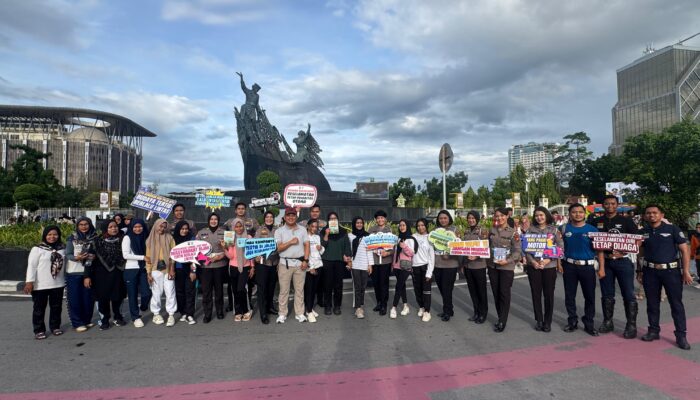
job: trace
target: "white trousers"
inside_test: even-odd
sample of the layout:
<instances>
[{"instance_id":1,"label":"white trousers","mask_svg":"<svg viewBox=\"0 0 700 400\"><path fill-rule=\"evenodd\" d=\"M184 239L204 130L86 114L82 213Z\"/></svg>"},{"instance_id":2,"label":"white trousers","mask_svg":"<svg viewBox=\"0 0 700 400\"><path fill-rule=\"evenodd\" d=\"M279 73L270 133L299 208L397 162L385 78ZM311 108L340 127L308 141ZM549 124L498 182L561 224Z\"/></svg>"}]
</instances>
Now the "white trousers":
<instances>
[{"instance_id":1,"label":"white trousers","mask_svg":"<svg viewBox=\"0 0 700 400\"><path fill-rule=\"evenodd\" d=\"M169 315L173 315L177 312L177 307L175 285L175 281L168 279L167 275L159 271L152 271L151 275L153 279L153 284L151 285L152 297L150 303L150 310L155 315L160 313L161 309L161 299L163 292L165 292L166 302L166 310Z\"/></svg>"}]
</instances>

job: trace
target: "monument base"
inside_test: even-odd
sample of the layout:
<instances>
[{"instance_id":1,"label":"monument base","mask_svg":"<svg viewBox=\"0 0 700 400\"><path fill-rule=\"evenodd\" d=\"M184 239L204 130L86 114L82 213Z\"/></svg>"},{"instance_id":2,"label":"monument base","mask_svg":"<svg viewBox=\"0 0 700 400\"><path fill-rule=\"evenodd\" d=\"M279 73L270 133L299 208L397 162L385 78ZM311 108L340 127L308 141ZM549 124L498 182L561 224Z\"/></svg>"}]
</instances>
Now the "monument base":
<instances>
[{"instance_id":1,"label":"monument base","mask_svg":"<svg viewBox=\"0 0 700 400\"><path fill-rule=\"evenodd\" d=\"M283 188L288 184L299 183L303 183L313 185L320 191L330 191L331 189L329 184L325 177L316 166L308 162L302 162L290 163L271 159L253 154L247 154L243 156L244 172L244 187L248 190L256 191L259 187L256 178L262 172L268 170L278 174Z\"/></svg>"}]
</instances>

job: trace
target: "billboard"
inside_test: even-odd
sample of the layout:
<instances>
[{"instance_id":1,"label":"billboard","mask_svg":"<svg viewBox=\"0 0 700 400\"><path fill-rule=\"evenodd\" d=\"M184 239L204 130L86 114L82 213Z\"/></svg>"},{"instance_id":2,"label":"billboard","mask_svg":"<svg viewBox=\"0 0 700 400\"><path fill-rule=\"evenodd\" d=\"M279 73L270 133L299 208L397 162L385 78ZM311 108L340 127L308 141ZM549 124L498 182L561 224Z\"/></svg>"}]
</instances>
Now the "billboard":
<instances>
[{"instance_id":1,"label":"billboard","mask_svg":"<svg viewBox=\"0 0 700 400\"><path fill-rule=\"evenodd\" d=\"M356 192L360 198L373 199L389 199L389 194L388 190L389 188L389 182L356 182Z\"/></svg>"},{"instance_id":2,"label":"billboard","mask_svg":"<svg viewBox=\"0 0 700 400\"><path fill-rule=\"evenodd\" d=\"M628 202L628 198L631 193L639 189L638 184L634 183L627 184L623 182L607 182L605 190L606 190L606 195L615 195L617 198L619 203L624 203Z\"/></svg>"}]
</instances>

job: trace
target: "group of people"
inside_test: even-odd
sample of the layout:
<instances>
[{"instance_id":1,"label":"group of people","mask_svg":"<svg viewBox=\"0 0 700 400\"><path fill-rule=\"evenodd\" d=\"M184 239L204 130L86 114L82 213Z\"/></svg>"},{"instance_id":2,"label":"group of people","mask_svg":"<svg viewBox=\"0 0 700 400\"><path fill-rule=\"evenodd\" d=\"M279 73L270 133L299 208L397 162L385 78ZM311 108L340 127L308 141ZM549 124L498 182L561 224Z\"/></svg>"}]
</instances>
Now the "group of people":
<instances>
[{"instance_id":1,"label":"group of people","mask_svg":"<svg viewBox=\"0 0 700 400\"><path fill-rule=\"evenodd\" d=\"M454 316L453 291L459 272L463 270L474 311L469 320L482 325L488 317L487 281L491 287L497 315L494 332L503 332L508 322L515 265L524 258L531 291L535 331L551 332L555 285L559 272L563 277L568 320L564 332L578 330L576 294L579 285L584 295L583 330L593 336L614 331L615 280L621 288L626 320L623 337L637 337L636 321L638 308L633 285L635 274L646 290L649 328L642 341L658 340L661 287L667 292L674 322L677 346L687 350L685 313L682 301L682 285L693 283L689 272L690 254L686 238L678 227L663 222L663 208L648 204L644 213L646 225L640 232L630 219L617 214L617 198L608 195L604 201L605 214L587 224L584 205L570 205L568 223L557 227L549 209L536 207L530 226L522 233L508 223L508 209L496 208L491 228L484 227L477 212L469 211L465 231L456 230L451 214L444 209L437 214L435 226L453 232L462 240L489 240L490 258L456 256L436 249L429 239L429 221L423 218L411 223L403 219L398 222L398 243L392 249L370 250L365 238L374 233L392 233L386 212L379 210L374 215L374 223L367 231L362 217L353 218L350 232L340 226L336 212L329 212L324 220L319 206L311 207L309 220L297 222L298 209L284 208L284 223L277 227L272 211L264 214L262 224L246 216L246 204L236 204L236 216L221 224L219 214L211 213L204 228L197 230L193 222L185 218L185 206L179 203L173 208L174 222L158 219L150 227L142 219L131 219L127 226L121 218L105 221L99 235L88 217L77 218L75 230L63 244L58 226L45 227L41 243L30 251L25 291L32 294L34 335L38 339L46 339L45 308L50 305L49 328L52 335L62 335L60 315L64 286L67 290L69 320L76 332L83 332L93 326L94 301L98 302L100 330L127 324L119 309L124 298L128 298L130 318L135 328L144 327L142 312L150 308L153 324L175 325L177 313L182 323L195 324L197 285L201 286L203 323L225 318L225 312L232 311L234 321L249 321L253 316L252 298L254 286L261 323L268 324L272 315L277 315L276 323L286 323L291 289L294 293L292 311L297 322L316 322L320 311L329 316L342 314L343 278L349 269L353 284L353 308L356 319L365 318L365 291L371 279L376 303L373 311L393 319L411 314L407 292L407 278L412 277L418 318L425 322L431 321L431 288L434 280L442 298L442 309L436 316L447 323ZM643 235L636 267L626 252L594 250L588 232L639 233ZM207 241L212 247L206 261L200 264L176 262L170 258L170 249L192 239ZM541 254L522 252L521 234L547 234L564 252L563 258L543 258ZM271 254L246 260L244 244L238 238L274 238L278 248ZM595 281L600 280L603 321L597 330L594 326L595 308ZM394 296L390 299L390 275L396 276ZM224 240L226 231L233 231L234 240ZM228 293L228 307L224 308L224 285ZM279 285L278 308L273 303ZM161 315L163 294L165 298L165 313Z\"/></svg>"}]
</instances>

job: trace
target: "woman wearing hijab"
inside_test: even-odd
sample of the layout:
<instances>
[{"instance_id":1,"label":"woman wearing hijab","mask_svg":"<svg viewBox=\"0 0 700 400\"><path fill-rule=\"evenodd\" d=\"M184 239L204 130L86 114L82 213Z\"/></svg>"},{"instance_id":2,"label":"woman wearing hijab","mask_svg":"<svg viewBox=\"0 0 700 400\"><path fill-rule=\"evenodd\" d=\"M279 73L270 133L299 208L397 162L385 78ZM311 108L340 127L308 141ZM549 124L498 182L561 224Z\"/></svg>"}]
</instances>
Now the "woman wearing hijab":
<instances>
[{"instance_id":1,"label":"woman wearing hijab","mask_svg":"<svg viewBox=\"0 0 700 400\"><path fill-rule=\"evenodd\" d=\"M474 315L468 319L480 325L485 322L487 317L488 311L486 268L486 259L473 256L467 256L463 258L464 262L464 270L469 292L473 305ZM479 214L475 211L469 211L467 215L467 221L468 227L463 237L464 241L479 240L488 240L488 231L479 225Z\"/></svg>"},{"instance_id":2,"label":"woman wearing hijab","mask_svg":"<svg viewBox=\"0 0 700 400\"><path fill-rule=\"evenodd\" d=\"M255 258L255 278L258 289L257 294L257 303L259 310L261 320L263 324L269 324L269 319L268 314L278 314L274 306L273 301L277 279L277 265L279 261L279 254L275 251L267 257L263 255ZM263 217L263 224L256 230L255 238L274 238L274 233L275 229L274 222L275 215L268 210Z\"/></svg>"},{"instance_id":3,"label":"woman wearing hijab","mask_svg":"<svg viewBox=\"0 0 700 400\"><path fill-rule=\"evenodd\" d=\"M364 319L364 302L365 292L369 277L372 271L372 262L373 258L370 252L368 252L363 237L370 235L364 228L364 220L360 217L355 217L352 221L352 231L348 236L351 243L351 250L352 256L351 271L354 295L353 300L353 304L356 318L360 319Z\"/></svg>"},{"instance_id":4,"label":"woman wearing hijab","mask_svg":"<svg viewBox=\"0 0 700 400\"><path fill-rule=\"evenodd\" d=\"M118 228L121 232L125 233L127 226L124 215L120 213L116 214L115 214L112 220L116 222L118 226Z\"/></svg>"},{"instance_id":5,"label":"woman wearing hijab","mask_svg":"<svg viewBox=\"0 0 700 400\"><path fill-rule=\"evenodd\" d=\"M515 263L521 258L520 238L515 229L508 224L508 210L504 208L496 208L493 219L494 224L489 233L489 243L491 251L491 256L487 263L489 280L499 321L494 327L495 332L500 333L505 330L509 314L511 299L511 291L514 278Z\"/></svg>"},{"instance_id":6,"label":"woman wearing hijab","mask_svg":"<svg viewBox=\"0 0 700 400\"><path fill-rule=\"evenodd\" d=\"M186 322L191 325L196 323L194 318L196 294L196 290L197 268L191 263L186 263L174 262L175 272L175 288L177 304L177 311L181 314L180 322ZM175 224L173 231L173 237L176 246L182 243L192 240L194 238L194 234L190 229L189 221L181 220Z\"/></svg>"},{"instance_id":7,"label":"woman wearing hijab","mask_svg":"<svg viewBox=\"0 0 700 400\"><path fill-rule=\"evenodd\" d=\"M459 256L452 256L444 253L440 254L436 250L435 261L435 277L438 288L443 299L443 312L438 314L441 319L446 322L454 315L453 298L453 291L460 263ZM436 220L437 225L436 229L441 228L450 231L455 232L452 216L447 210L441 210L438 214Z\"/></svg>"},{"instance_id":8,"label":"woman wearing hijab","mask_svg":"<svg viewBox=\"0 0 700 400\"><path fill-rule=\"evenodd\" d=\"M238 322L243 321L249 321L253 312L248 303L247 287L248 279L253 277L254 269L252 269L253 261L245 258L245 244L239 247L239 239L246 239L250 238L246 231L244 219L239 218L234 218L231 222L235 235L232 243L224 243L225 254L229 261L229 268L230 284L234 285L232 287L234 298L234 321Z\"/></svg>"},{"instance_id":9,"label":"woman wearing hijab","mask_svg":"<svg viewBox=\"0 0 700 400\"><path fill-rule=\"evenodd\" d=\"M29 255L25 282L24 293L32 295L33 307L32 320L35 339L39 340L46 339L47 335L45 321L45 314L47 303L49 306L49 328L54 336L62 335L61 324L62 300L65 283L64 276L64 268L65 247L61 241L61 232L57 226L47 226L42 232L42 242L32 248Z\"/></svg>"},{"instance_id":10,"label":"woman wearing hijab","mask_svg":"<svg viewBox=\"0 0 700 400\"><path fill-rule=\"evenodd\" d=\"M394 319L397 318L397 307L400 299L403 301L403 307L400 313L403 316L409 315L410 310L408 305L406 283L412 271L412 260L415 253L418 249L418 242L412 237L408 222L404 219L400 219L398 226L398 235L399 241L396 247L394 254L393 270L396 277L396 283L392 309L390 311L390 318Z\"/></svg>"},{"instance_id":11,"label":"woman wearing hijab","mask_svg":"<svg viewBox=\"0 0 700 400\"><path fill-rule=\"evenodd\" d=\"M141 318L140 311L145 311L150 303L151 295L151 290L147 278L145 257L146 253L146 241L148 237L148 229L144 219L133 219L128 226L127 235L122 238L122 256L126 261L123 276L128 298L130 316L136 329L144 326L143 322ZM141 297L141 303L140 308L138 300L139 292Z\"/></svg>"},{"instance_id":12,"label":"woman wearing hijab","mask_svg":"<svg viewBox=\"0 0 700 400\"><path fill-rule=\"evenodd\" d=\"M170 327L175 324L175 319L174 315L177 310L177 306L175 292L174 275L175 275L173 263L170 257L170 250L175 246L175 242L168 229L168 224L166 220L161 218L156 221L150 233L146 243L146 266L147 278L151 287L152 293L150 305L150 309L153 314L153 320L154 324L163 324L165 319L160 315L161 307L161 296L165 291L166 301L166 311L168 315L166 326Z\"/></svg>"},{"instance_id":13,"label":"woman wearing hijab","mask_svg":"<svg viewBox=\"0 0 700 400\"><path fill-rule=\"evenodd\" d=\"M220 219L217 213L211 213L208 218L208 225L197 233L196 239L208 242L211 246L211 252L208 256L208 262L200 266L200 279L202 291L202 305L204 313L204 317L203 321L205 324L210 322L212 318L212 307L215 306L217 319L224 319L223 294L223 285L225 277L228 277L226 268L227 264L224 253L224 229L220 224ZM214 304L212 304L212 294L214 298Z\"/></svg>"},{"instance_id":14,"label":"woman wearing hijab","mask_svg":"<svg viewBox=\"0 0 700 400\"><path fill-rule=\"evenodd\" d=\"M85 287L83 282L85 267L91 265L95 257L94 242L98 238L92 222L89 218L83 216L77 219L75 232L67 238L66 255L67 263L65 272L67 292L68 312L72 327L78 332L84 332L95 324L91 322L94 310L94 301L91 290Z\"/></svg>"},{"instance_id":15,"label":"woman wearing hijab","mask_svg":"<svg viewBox=\"0 0 700 400\"><path fill-rule=\"evenodd\" d=\"M346 269L351 262L352 258L351 246L346 230L339 225L339 219L337 213L331 211L327 216L328 225L324 227L320 234L321 240L321 245L325 250L322 256L324 271L321 275L323 280L325 315L340 315L341 313L343 279ZM335 221L338 225L338 233L330 233L331 221Z\"/></svg>"},{"instance_id":16,"label":"woman wearing hijab","mask_svg":"<svg viewBox=\"0 0 700 400\"><path fill-rule=\"evenodd\" d=\"M84 280L84 286L92 290L93 295L98 304L98 310L102 317L99 330L106 330L110 328L110 307L113 314L115 325L120 326L126 325L120 310L124 295L123 270L125 261L122 255L121 241L123 235L119 229L116 221L112 220L106 222L102 228L102 234L95 242L96 257L91 265L85 267Z\"/></svg>"}]
</instances>

